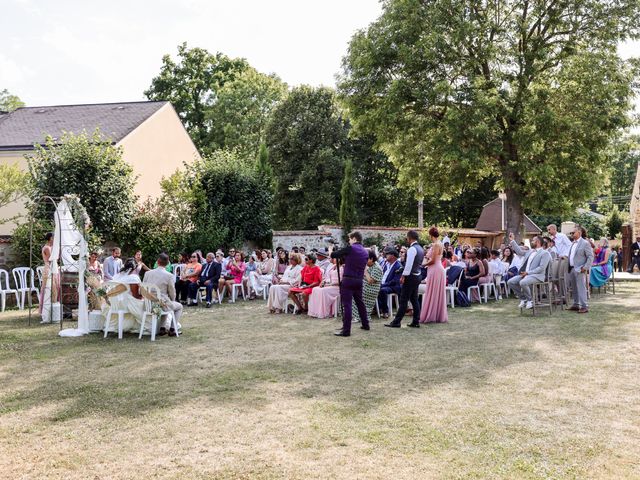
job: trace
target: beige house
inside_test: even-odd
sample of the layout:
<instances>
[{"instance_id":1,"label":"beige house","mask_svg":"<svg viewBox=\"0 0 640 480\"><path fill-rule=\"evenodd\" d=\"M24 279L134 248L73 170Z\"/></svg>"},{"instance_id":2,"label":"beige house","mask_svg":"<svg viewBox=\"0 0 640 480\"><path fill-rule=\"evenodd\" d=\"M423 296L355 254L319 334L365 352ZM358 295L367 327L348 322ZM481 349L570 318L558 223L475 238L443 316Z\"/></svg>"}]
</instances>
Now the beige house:
<instances>
[{"instance_id":1,"label":"beige house","mask_svg":"<svg viewBox=\"0 0 640 480\"><path fill-rule=\"evenodd\" d=\"M137 102L35 107L20 108L10 113L0 113L0 164L17 164L26 169L28 164L24 156L34 150L34 144L43 144L47 134L59 139L64 132L80 133L84 130L90 134L97 128L115 144L123 148L123 158L133 167L137 180L135 191L141 200L158 197L161 193L160 184L161 177L167 177L187 163L200 159L200 155L171 104L165 101L157 102ZM0 218L10 218L18 214L23 214L25 209L21 202L0 209ZM0 225L0 235L10 235L15 226L14 222Z\"/></svg>"}]
</instances>

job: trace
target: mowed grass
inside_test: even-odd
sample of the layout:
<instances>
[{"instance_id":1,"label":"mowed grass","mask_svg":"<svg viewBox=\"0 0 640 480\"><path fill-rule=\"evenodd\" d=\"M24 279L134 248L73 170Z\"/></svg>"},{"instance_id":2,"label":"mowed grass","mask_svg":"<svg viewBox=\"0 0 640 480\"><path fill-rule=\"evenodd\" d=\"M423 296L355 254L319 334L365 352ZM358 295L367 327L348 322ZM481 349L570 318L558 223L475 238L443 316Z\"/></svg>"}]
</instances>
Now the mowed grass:
<instances>
[{"instance_id":1,"label":"mowed grass","mask_svg":"<svg viewBox=\"0 0 640 480\"><path fill-rule=\"evenodd\" d=\"M590 315L565 312L535 317L520 315L514 300L450 311L450 323L414 329L387 330L377 318L370 333L355 328L351 338L333 337L338 321L287 315L271 316L261 300L206 309L189 309L183 320L184 334L180 339L163 337L154 342L131 335L120 341L95 334L79 339L57 337L57 326L27 325L24 313L0 313L0 478L95 479L143 478L154 479L191 478L304 479L308 478L389 479L470 478L486 479L589 478L640 478L640 285L619 285L616 295L593 296Z\"/></svg>"}]
</instances>

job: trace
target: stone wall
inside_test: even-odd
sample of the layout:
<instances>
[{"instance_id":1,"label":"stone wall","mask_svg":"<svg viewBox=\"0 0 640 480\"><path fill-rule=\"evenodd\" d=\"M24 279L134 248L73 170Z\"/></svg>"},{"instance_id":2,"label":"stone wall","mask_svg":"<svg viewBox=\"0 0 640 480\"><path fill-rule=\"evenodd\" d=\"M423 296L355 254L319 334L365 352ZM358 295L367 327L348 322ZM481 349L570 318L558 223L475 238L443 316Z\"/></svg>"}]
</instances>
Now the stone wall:
<instances>
[{"instance_id":1,"label":"stone wall","mask_svg":"<svg viewBox=\"0 0 640 480\"><path fill-rule=\"evenodd\" d=\"M329 245L326 240L331 239L331 233L323 230L314 231L313 229L308 231L273 231L273 250L279 247L289 250L295 246L299 247L303 246L308 249L317 248L315 249L325 248Z\"/></svg>"}]
</instances>

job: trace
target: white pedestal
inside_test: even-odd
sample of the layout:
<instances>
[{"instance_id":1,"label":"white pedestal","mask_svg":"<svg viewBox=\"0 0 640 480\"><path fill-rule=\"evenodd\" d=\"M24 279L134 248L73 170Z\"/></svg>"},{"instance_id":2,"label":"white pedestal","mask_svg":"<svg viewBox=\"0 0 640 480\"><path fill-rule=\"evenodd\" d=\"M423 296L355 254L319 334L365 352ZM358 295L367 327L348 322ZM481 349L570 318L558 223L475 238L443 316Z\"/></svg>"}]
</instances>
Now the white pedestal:
<instances>
[{"instance_id":1,"label":"white pedestal","mask_svg":"<svg viewBox=\"0 0 640 480\"><path fill-rule=\"evenodd\" d=\"M89 312L89 331L92 332L102 331L104 327L104 317L100 310L94 310Z\"/></svg>"}]
</instances>

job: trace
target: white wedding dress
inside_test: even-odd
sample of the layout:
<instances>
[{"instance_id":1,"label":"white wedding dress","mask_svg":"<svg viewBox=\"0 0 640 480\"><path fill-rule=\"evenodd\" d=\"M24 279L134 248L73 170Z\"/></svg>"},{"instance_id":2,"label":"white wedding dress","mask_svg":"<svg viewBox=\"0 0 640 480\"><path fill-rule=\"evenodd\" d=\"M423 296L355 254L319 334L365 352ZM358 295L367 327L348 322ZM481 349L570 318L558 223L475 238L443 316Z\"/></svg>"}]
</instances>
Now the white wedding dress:
<instances>
[{"instance_id":1,"label":"white wedding dress","mask_svg":"<svg viewBox=\"0 0 640 480\"><path fill-rule=\"evenodd\" d=\"M120 310L127 312L124 316L123 332L138 332L142 323L142 319L144 308L144 300L136 298L132 295L130 285L141 283L139 275L131 274L117 274L111 282L120 284L125 286L127 290L119 294L108 298L113 312ZM118 316L114 314L111 318L108 327L108 331L113 332L118 332ZM103 315L106 316L110 306L106 302L103 306Z\"/></svg>"}]
</instances>

